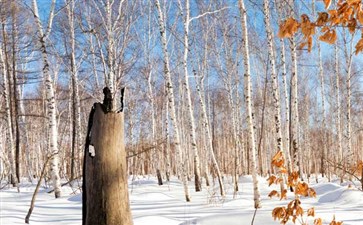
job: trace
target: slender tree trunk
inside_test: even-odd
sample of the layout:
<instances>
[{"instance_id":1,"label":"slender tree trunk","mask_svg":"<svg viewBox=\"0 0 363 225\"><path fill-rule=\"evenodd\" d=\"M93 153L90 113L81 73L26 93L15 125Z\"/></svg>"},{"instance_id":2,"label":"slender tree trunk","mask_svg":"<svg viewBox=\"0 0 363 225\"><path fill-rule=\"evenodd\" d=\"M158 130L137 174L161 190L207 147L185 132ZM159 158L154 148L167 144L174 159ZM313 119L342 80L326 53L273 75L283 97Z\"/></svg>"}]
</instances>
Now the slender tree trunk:
<instances>
[{"instance_id":1,"label":"slender tree trunk","mask_svg":"<svg viewBox=\"0 0 363 225\"><path fill-rule=\"evenodd\" d=\"M255 130L254 123L254 115L252 111L252 100L251 96L252 90L252 85L250 72L249 51L249 47L247 25L247 13L244 4L244 0L239 0L239 8L241 16L242 34L242 43L244 67L244 77L245 95L245 99L247 115L247 120L248 126L251 157L251 162L253 182L254 196L254 206L256 209L261 207L260 200L260 195L258 185L257 173L256 156Z\"/></svg>"},{"instance_id":2,"label":"slender tree trunk","mask_svg":"<svg viewBox=\"0 0 363 225\"><path fill-rule=\"evenodd\" d=\"M113 97L114 99L115 91L115 82L116 84L115 77L115 44L113 28L112 23L112 14L111 1L106 1L106 9L105 7L106 13L106 18L107 36L108 43L107 46L107 64L108 68L107 77L106 83L110 90ZM118 101L112 101L112 107L115 111L116 107L116 102Z\"/></svg>"},{"instance_id":3,"label":"slender tree trunk","mask_svg":"<svg viewBox=\"0 0 363 225\"><path fill-rule=\"evenodd\" d=\"M172 83L170 68L169 61L169 54L167 48L167 42L165 25L164 16L160 4L159 0L154 0L158 11L158 20L159 24L162 47L164 58L164 71L166 78L167 83L166 86L168 95L168 99L170 106L170 117L174 130L174 143L176 150L177 157L178 163L178 172L181 176L183 184L186 201L189 202L190 200L187 177L186 165L182 155L182 150L180 141L179 126L176 116L174 89Z\"/></svg>"},{"instance_id":4,"label":"slender tree trunk","mask_svg":"<svg viewBox=\"0 0 363 225\"><path fill-rule=\"evenodd\" d=\"M9 158L10 170L10 180L11 184L15 187L17 186L18 182L16 178L16 174L15 153L15 145L13 135L13 127L11 118L10 99L10 87L7 74L9 73L8 69L7 64L5 61L4 55L6 54L3 50L2 46L0 49L0 64L2 68L3 77L4 85L4 91L5 107L5 111L7 123L6 135L9 152L8 154ZM2 24L4 30L4 25L2 22Z\"/></svg>"},{"instance_id":5,"label":"slender tree trunk","mask_svg":"<svg viewBox=\"0 0 363 225\"><path fill-rule=\"evenodd\" d=\"M224 184L223 183L222 176L220 170L214 151L213 139L211 129L207 115L206 105L205 104L204 99L205 97L203 93L204 93L203 83L201 80L198 85L198 82L197 85L197 91L202 112L201 111L202 116L204 129L206 133L207 141L207 145L212 162L213 165L217 174L217 176L220 188L220 192L221 196L225 196Z\"/></svg>"},{"instance_id":6,"label":"slender tree trunk","mask_svg":"<svg viewBox=\"0 0 363 225\"><path fill-rule=\"evenodd\" d=\"M351 71L352 59L352 55L350 54L348 55L346 64L347 66L346 85L347 92L346 115L346 123L347 121L346 128L347 150L347 156L346 154L348 166L352 161L353 152L352 149L351 130Z\"/></svg>"},{"instance_id":7,"label":"slender tree trunk","mask_svg":"<svg viewBox=\"0 0 363 225\"><path fill-rule=\"evenodd\" d=\"M336 94L336 123L338 139L338 158L337 156L338 162L342 162L343 158L342 139L341 119L341 112L340 87L340 83L339 64L338 46L336 43L335 48L335 68L336 84L335 88Z\"/></svg>"},{"instance_id":8,"label":"slender tree trunk","mask_svg":"<svg viewBox=\"0 0 363 225\"><path fill-rule=\"evenodd\" d=\"M13 124L15 127L15 146L16 152L15 150L16 164L16 176L19 183L20 181L20 157L21 153L20 144L20 129L19 127L20 119L18 111L19 111L18 107L19 101L18 91L17 72L17 58L18 50L17 46L18 36L16 12L17 8L14 6L12 6L11 14L12 20L12 56L11 61L12 63L11 70L12 85L11 84L12 90L10 93L12 96L12 105L11 109L12 112ZM10 76L10 70L9 73Z\"/></svg>"},{"instance_id":9,"label":"slender tree trunk","mask_svg":"<svg viewBox=\"0 0 363 225\"><path fill-rule=\"evenodd\" d=\"M69 26L71 51L70 54L70 69L72 84L72 140L71 163L71 176L70 180L74 180L76 176L76 170L75 172L76 166L76 155L78 155L81 149L81 139L82 141L81 132L81 117L80 102L79 93L78 76L75 52L76 54L75 43L75 39L74 16L74 10L75 4L74 0L67 0L67 10L68 20Z\"/></svg>"},{"instance_id":10,"label":"slender tree trunk","mask_svg":"<svg viewBox=\"0 0 363 225\"><path fill-rule=\"evenodd\" d=\"M285 155L287 159L287 168L289 173L293 172L292 171L291 151L290 148L290 130L289 126L290 122L290 106L288 89L287 76L286 62L285 51L285 44L284 39L280 39L280 57L282 69L282 75L283 91L284 95L285 111L285 144L286 148ZM280 21L283 16L283 9L285 5L283 1L280 1L277 8L278 10L278 17Z\"/></svg>"},{"instance_id":11,"label":"slender tree trunk","mask_svg":"<svg viewBox=\"0 0 363 225\"><path fill-rule=\"evenodd\" d=\"M302 161L302 155L299 148L299 123L298 100L298 83L297 62L296 43L293 37L289 39L291 54L292 67L291 82L291 90L290 88L291 96L290 106L291 113L290 115L291 119L290 124L291 122L291 131L290 129L292 149L294 156L293 158L294 162L294 170L298 170L301 179L303 179L303 173L301 165ZM289 1L290 12L290 16L294 16L293 8L294 4L292 0Z\"/></svg>"},{"instance_id":12,"label":"slender tree trunk","mask_svg":"<svg viewBox=\"0 0 363 225\"><path fill-rule=\"evenodd\" d=\"M171 171L170 150L170 138L169 119L169 108L170 108L167 94L166 92L165 109L165 127L166 145L165 149L166 167L166 179L169 183L170 179ZM165 86L166 88L166 85Z\"/></svg>"},{"instance_id":13,"label":"slender tree trunk","mask_svg":"<svg viewBox=\"0 0 363 225\"><path fill-rule=\"evenodd\" d=\"M265 23L268 42L268 52L271 68L272 89L273 95L274 114L275 126L275 133L277 150L282 152L285 156L285 150L283 144L281 127L281 123L280 100L280 92L278 86L278 79L275 66L275 57L273 45L273 36L270 23L270 17L269 2L268 0L264 0L264 10L265 18L264 16ZM284 182L282 178L282 173L280 173L280 182L281 194L285 188Z\"/></svg>"},{"instance_id":14,"label":"slender tree trunk","mask_svg":"<svg viewBox=\"0 0 363 225\"><path fill-rule=\"evenodd\" d=\"M43 67L42 71L45 79L46 94L47 102L47 107L49 134L49 151L52 156L50 163L50 171L53 184L54 188L55 197L57 198L61 196L61 186L59 172L59 164L58 135L57 126L56 111L55 94L53 84L54 86L52 77L50 73L50 67L48 58L48 54L46 46L46 41L49 34L51 30L52 22L54 16L55 0L52 0L52 4L50 13L46 32L44 33L41 20L40 19L38 11L37 0L32 0L34 17L38 28L38 39L43 62Z\"/></svg>"},{"instance_id":15,"label":"slender tree trunk","mask_svg":"<svg viewBox=\"0 0 363 225\"><path fill-rule=\"evenodd\" d=\"M194 115L189 84L188 65L188 52L190 51L189 46L189 33L190 13L190 9L189 0L185 0L185 5L184 30L184 53L183 58L184 80L183 84L187 100L187 107L189 116L188 125L190 139L193 152L194 156L194 170L195 188L196 192L201 191L201 183L200 166L200 162L198 150L197 146Z\"/></svg>"}]
</instances>

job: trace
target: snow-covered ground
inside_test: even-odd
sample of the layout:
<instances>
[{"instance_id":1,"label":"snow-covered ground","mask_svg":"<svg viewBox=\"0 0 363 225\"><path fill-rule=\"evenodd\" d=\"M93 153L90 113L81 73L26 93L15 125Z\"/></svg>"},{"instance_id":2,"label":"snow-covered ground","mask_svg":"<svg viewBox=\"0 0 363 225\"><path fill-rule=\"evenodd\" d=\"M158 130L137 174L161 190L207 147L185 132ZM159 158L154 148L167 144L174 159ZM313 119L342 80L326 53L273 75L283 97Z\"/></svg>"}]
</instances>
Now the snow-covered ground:
<instances>
[{"instance_id":1,"label":"snow-covered ground","mask_svg":"<svg viewBox=\"0 0 363 225\"><path fill-rule=\"evenodd\" d=\"M134 225L186 225L190 224L203 225L250 225L254 213L252 189L252 180L250 176L244 176L239 179L240 192L233 198L232 182L225 180L228 195L223 199L218 196L218 187L210 188L204 187L202 192L197 193L193 191L193 184L190 182L190 191L192 198L190 203L185 202L181 183L175 179L159 187L154 177L130 177L129 184L131 207L134 221ZM336 221L343 221L345 225L363 225L363 192L344 184L339 186L338 181L329 183L322 179L318 184L311 183L318 194L317 198L310 198L302 199L302 208L307 209L315 206L317 217L321 217L325 224L329 224L335 214ZM35 207L30 220L30 224L36 224L59 225L63 224L72 225L81 225L81 195L77 188L63 187L63 197L55 199L53 194L47 194L45 188L41 189L36 201ZM23 224L28 210L35 185L30 183L21 185L20 194L13 188L7 188L0 191L0 225ZM280 201L276 198L270 199L266 196L277 186L269 188L265 178L259 178L262 201L262 208L258 210L254 221L254 225L267 225L280 224L272 219L271 214L273 207L286 205L288 201ZM314 224L311 219L309 224Z\"/></svg>"}]
</instances>

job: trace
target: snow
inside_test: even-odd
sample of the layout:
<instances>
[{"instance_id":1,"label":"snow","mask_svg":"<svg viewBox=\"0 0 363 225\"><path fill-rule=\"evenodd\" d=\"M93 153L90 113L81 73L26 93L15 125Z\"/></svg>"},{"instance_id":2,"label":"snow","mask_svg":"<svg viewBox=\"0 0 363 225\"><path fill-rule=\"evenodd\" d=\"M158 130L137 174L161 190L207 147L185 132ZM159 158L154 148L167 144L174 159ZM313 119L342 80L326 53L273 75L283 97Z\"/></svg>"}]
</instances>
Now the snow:
<instances>
[{"instance_id":1,"label":"snow","mask_svg":"<svg viewBox=\"0 0 363 225\"><path fill-rule=\"evenodd\" d=\"M193 189L192 181L189 186L192 198L190 203L185 203L182 184L175 178L161 186L158 186L156 178L147 176L130 177L129 182L130 199L134 225L242 225L250 225L254 213L253 202L252 180L251 176L240 177L239 184L240 191L233 197L233 187L231 179L225 179L227 194L224 199L219 196L218 182L216 180L214 187L203 187L203 191L196 193ZM318 184L310 183L319 196L315 198L302 198L302 205L304 209L315 207L317 216L323 219L324 224L329 224L335 215L336 221L343 221L345 225L363 225L363 193L347 183L341 184L337 181L329 182L321 178ZM47 194L47 189L43 186L38 194L34 210L29 223L39 225L44 224L59 225L63 224L72 225L81 225L82 201L78 187L63 187L63 196L56 200L53 194ZM36 185L24 182L20 187L20 193L14 188L6 188L0 191L0 225L24 224L24 219L27 213L32 195ZM268 187L266 178L259 178L259 183L261 195L262 208L257 210L254 225L280 224L272 219L271 212L274 207L286 205L290 200L280 201L275 198L270 200L267 196L270 191L279 187ZM290 199L293 195L289 193Z\"/></svg>"}]
</instances>

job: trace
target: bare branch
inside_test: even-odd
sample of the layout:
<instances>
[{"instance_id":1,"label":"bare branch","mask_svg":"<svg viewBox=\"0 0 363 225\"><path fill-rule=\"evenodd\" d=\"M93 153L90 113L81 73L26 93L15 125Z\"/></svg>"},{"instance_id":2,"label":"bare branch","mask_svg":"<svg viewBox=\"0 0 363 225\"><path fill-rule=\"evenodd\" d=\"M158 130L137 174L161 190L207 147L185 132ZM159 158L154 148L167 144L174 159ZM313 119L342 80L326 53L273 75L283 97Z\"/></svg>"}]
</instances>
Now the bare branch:
<instances>
[{"instance_id":1,"label":"bare branch","mask_svg":"<svg viewBox=\"0 0 363 225\"><path fill-rule=\"evenodd\" d=\"M197 16L193 17L189 19L189 23L194 20L198 19L207 15L214 14L222 11L231 7L223 7L223 8L213 11L204 12L204 13Z\"/></svg>"}]
</instances>

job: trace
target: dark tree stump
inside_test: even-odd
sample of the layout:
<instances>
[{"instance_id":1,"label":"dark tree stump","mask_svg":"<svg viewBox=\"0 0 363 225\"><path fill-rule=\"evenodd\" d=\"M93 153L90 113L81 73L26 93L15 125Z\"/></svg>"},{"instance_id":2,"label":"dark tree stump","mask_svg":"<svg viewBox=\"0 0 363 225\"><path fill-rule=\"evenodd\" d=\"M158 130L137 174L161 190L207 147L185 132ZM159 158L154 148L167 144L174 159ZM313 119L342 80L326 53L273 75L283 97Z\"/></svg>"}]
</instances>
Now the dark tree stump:
<instances>
[{"instance_id":1,"label":"dark tree stump","mask_svg":"<svg viewBox=\"0 0 363 225\"><path fill-rule=\"evenodd\" d=\"M94 114L91 112L90 119L91 123L90 132L91 133L90 144L94 146L95 155L93 156L87 152L88 147L86 142L86 148L84 165L84 169L83 212L83 225L133 225L129 202L127 177L126 156L124 142L124 117L123 113L105 112L101 104L97 103L94 106Z\"/></svg>"}]
</instances>

